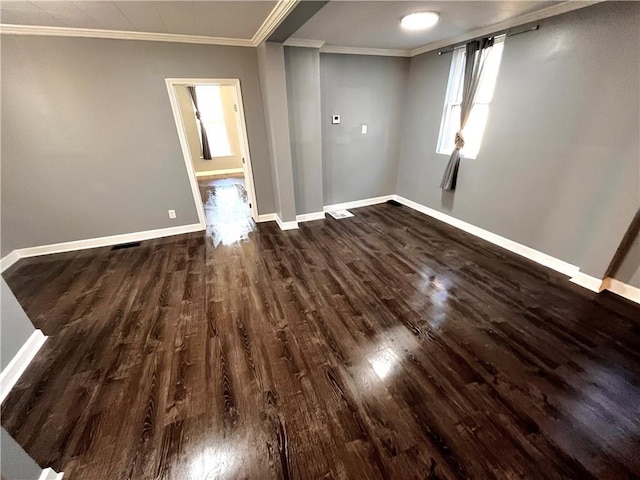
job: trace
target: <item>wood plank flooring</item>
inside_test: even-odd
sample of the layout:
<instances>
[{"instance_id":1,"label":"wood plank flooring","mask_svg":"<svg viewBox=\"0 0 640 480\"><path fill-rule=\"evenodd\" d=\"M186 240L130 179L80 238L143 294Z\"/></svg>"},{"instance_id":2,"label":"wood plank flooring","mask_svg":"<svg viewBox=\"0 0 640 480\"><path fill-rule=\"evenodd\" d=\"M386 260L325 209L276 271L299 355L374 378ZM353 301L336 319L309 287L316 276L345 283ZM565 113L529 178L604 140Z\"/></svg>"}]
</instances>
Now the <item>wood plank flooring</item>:
<instances>
[{"instance_id":1,"label":"wood plank flooring","mask_svg":"<svg viewBox=\"0 0 640 480\"><path fill-rule=\"evenodd\" d=\"M570 283L565 277L404 207L383 204L354 210L354 218L303 223L297 231L281 232L275 223L254 225L248 216L241 183L203 183L202 188L210 228L205 232L143 242L139 247L112 251L106 248L22 260L4 276L30 317L50 338L2 407L2 424L38 463L65 472L65 479L461 479L639 478L640 474L640 308L609 293L593 294ZM236 208L235 215L224 215L222 208Z\"/></svg>"}]
</instances>

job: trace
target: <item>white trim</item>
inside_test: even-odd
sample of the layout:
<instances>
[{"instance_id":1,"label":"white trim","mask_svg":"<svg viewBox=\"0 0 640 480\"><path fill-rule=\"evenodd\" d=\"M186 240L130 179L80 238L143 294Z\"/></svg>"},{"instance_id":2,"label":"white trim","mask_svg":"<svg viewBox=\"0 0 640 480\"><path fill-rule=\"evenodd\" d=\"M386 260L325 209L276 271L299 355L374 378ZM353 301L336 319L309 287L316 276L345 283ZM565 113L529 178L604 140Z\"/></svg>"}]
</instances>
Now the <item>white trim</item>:
<instances>
[{"instance_id":1,"label":"white trim","mask_svg":"<svg viewBox=\"0 0 640 480\"><path fill-rule=\"evenodd\" d=\"M320 48L320 53L343 54L363 55L382 56L405 57L411 57L411 51L409 50L390 49L370 48L354 47L334 46L326 44Z\"/></svg>"},{"instance_id":2,"label":"white trim","mask_svg":"<svg viewBox=\"0 0 640 480\"><path fill-rule=\"evenodd\" d=\"M316 212L305 214L297 215L296 217L296 221L299 222L303 222L319 220L325 219L325 212L323 211L321 212Z\"/></svg>"},{"instance_id":3,"label":"white trim","mask_svg":"<svg viewBox=\"0 0 640 480\"><path fill-rule=\"evenodd\" d=\"M291 230L299 228L298 221L288 221L286 222L281 219L277 213L271 213L267 214L258 215L256 222L259 223L274 221L276 222L281 230Z\"/></svg>"},{"instance_id":4,"label":"white trim","mask_svg":"<svg viewBox=\"0 0 640 480\"><path fill-rule=\"evenodd\" d=\"M49 468L44 469L41 474L39 478L39 480L62 480L64 475L64 473L62 472L58 473L54 471L51 467L47 467Z\"/></svg>"},{"instance_id":5,"label":"white trim","mask_svg":"<svg viewBox=\"0 0 640 480\"><path fill-rule=\"evenodd\" d=\"M382 203L392 199L406 206L482 239L568 276L570 281L591 291L598 293L605 289L640 304L640 289L612 278L600 279L579 271L579 267L481 228L398 195L389 195L356 201L324 206L324 212L342 209L350 209ZM299 216L297 221L303 221Z\"/></svg>"},{"instance_id":6,"label":"white trim","mask_svg":"<svg viewBox=\"0 0 640 480\"><path fill-rule=\"evenodd\" d=\"M245 185L251 207L252 217L257 219L258 213L258 202L255 187L251 155L249 146L247 125L246 124L245 112L242 95L241 87L239 78L233 80L235 102L238 106L238 110L236 115L237 131L240 137L241 154L245 161L243 164Z\"/></svg>"},{"instance_id":7,"label":"white trim","mask_svg":"<svg viewBox=\"0 0 640 480\"><path fill-rule=\"evenodd\" d=\"M297 221L290 221L284 222L276 213L276 221L281 230L286 231L284 230L288 230L299 229Z\"/></svg>"},{"instance_id":8,"label":"white trim","mask_svg":"<svg viewBox=\"0 0 640 480\"><path fill-rule=\"evenodd\" d=\"M40 329L36 329L22 346L6 367L0 372L0 403L3 402L8 394L17 382L46 340L47 338Z\"/></svg>"},{"instance_id":9,"label":"white trim","mask_svg":"<svg viewBox=\"0 0 640 480\"><path fill-rule=\"evenodd\" d=\"M601 279L594 277L583 272L577 272L570 280L571 282L589 290L596 293L599 293L605 289L605 282Z\"/></svg>"},{"instance_id":10,"label":"white trim","mask_svg":"<svg viewBox=\"0 0 640 480\"><path fill-rule=\"evenodd\" d=\"M576 266L526 246L463 221L400 196L396 195L395 200L411 208L487 241L531 260L545 266L571 277L575 277L579 272L579 267Z\"/></svg>"},{"instance_id":11,"label":"white trim","mask_svg":"<svg viewBox=\"0 0 640 480\"><path fill-rule=\"evenodd\" d=\"M15 250L1 260L4 268L5 258L17 256L12 265L17 259L50 254L67 252L87 249L101 247L146 240L201 231L207 228L199 224L181 225L180 226L123 234L60 243L19 249Z\"/></svg>"},{"instance_id":12,"label":"white trim","mask_svg":"<svg viewBox=\"0 0 640 480\"><path fill-rule=\"evenodd\" d=\"M165 81L171 107L175 122L185 165L199 222L202 227L206 229L206 220L203 203L200 192L199 187L195 173L195 168L192 161L186 131L179 104L177 93L175 88L176 80L167 78Z\"/></svg>"},{"instance_id":13,"label":"white trim","mask_svg":"<svg viewBox=\"0 0 640 480\"><path fill-rule=\"evenodd\" d=\"M20 259L19 253L15 250L14 250L0 260L0 273L1 273L8 269Z\"/></svg>"},{"instance_id":14,"label":"white trim","mask_svg":"<svg viewBox=\"0 0 640 480\"><path fill-rule=\"evenodd\" d=\"M257 47L271 34L296 6L299 0L279 0L251 39L203 36L178 34L113 30L25 25L0 24L0 34L74 37L153 41L202 44L243 47ZM568 1L482 28L470 31L460 35L409 50L334 46L326 46L322 40L301 39L289 38L284 45L320 48L321 53L368 55L404 57L411 57L466 41L470 39L494 33L600 3L605 0L595 0L593 1Z\"/></svg>"},{"instance_id":15,"label":"white trim","mask_svg":"<svg viewBox=\"0 0 640 480\"><path fill-rule=\"evenodd\" d=\"M273 32L295 7L298 4L299 0L279 0L252 38L251 43L256 47L269 37L269 35Z\"/></svg>"},{"instance_id":16,"label":"white trim","mask_svg":"<svg viewBox=\"0 0 640 480\"><path fill-rule=\"evenodd\" d=\"M604 0L597 0L595 1L568 1L551 6L482 28L466 32L460 35L428 44L424 46L413 49L409 52L411 57L419 55L428 52L444 48L476 38L507 30L528 23L533 22L593 5L601 2Z\"/></svg>"},{"instance_id":17,"label":"white trim","mask_svg":"<svg viewBox=\"0 0 640 480\"><path fill-rule=\"evenodd\" d=\"M213 170L203 171L196 171L195 173L196 177L200 177L217 175L221 175L239 173L244 173L244 168L232 168L228 169Z\"/></svg>"},{"instance_id":18,"label":"white trim","mask_svg":"<svg viewBox=\"0 0 640 480\"><path fill-rule=\"evenodd\" d=\"M277 215L276 213L268 213L270 214L266 214L258 215L257 219L255 219L256 223L259 223L272 221L276 221Z\"/></svg>"},{"instance_id":19,"label":"white trim","mask_svg":"<svg viewBox=\"0 0 640 480\"><path fill-rule=\"evenodd\" d=\"M21 258L25 258L42 255L88 249L146 240L201 231L205 230L205 227L200 224L191 224L179 226L131 233L101 237L95 238L34 247L26 248L17 250Z\"/></svg>"},{"instance_id":20,"label":"white trim","mask_svg":"<svg viewBox=\"0 0 640 480\"><path fill-rule=\"evenodd\" d=\"M326 42L323 40L303 39L289 38L282 44L285 46L292 47L313 48L320 49Z\"/></svg>"},{"instance_id":21,"label":"white trim","mask_svg":"<svg viewBox=\"0 0 640 480\"><path fill-rule=\"evenodd\" d=\"M388 195L384 196L376 197L360 200L347 202L337 204L327 205L323 207L323 211L326 212L337 210L356 208L372 205L383 203L391 199L395 199L396 195Z\"/></svg>"},{"instance_id":22,"label":"white trim","mask_svg":"<svg viewBox=\"0 0 640 480\"><path fill-rule=\"evenodd\" d=\"M25 25L0 24L0 34L73 37L154 41L182 43L207 44L213 45L247 47L256 47L262 43L280 24L284 20L297 4L299 0L279 0L251 39L163 33L96 29Z\"/></svg>"},{"instance_id":23,"label":"white trim","mask_svg":"<svg viewBox=\"0 0 640 480\"><path fill-rule=\"evenodd\" d=\"M238 134L240 138L241 155L245 160L243 167L245 183L249 202L251 206L252 217L255 221L258 216L258 207L252 170L252 166L241 88L239 79L172 78L165 79L183 156L188 175L199 220L204 229L206 223L204 209L197 180L197 176L192 162L184 122L181 114L176 91L174 87L178 85L206 85L229 86L234 87L234 100L238 107L236 118Z\"/></svg>"},{"instance_id":24,"label":"white trim","mask_svg":"<svg viewBox=\"0 0 640 480\"><path fill-rule=\"evenodd\" d=\"M129 40L156 41L164 42L183 43L203 44L227 46L248 47L256 47L252 40L248 39L217 37L163 33L111 30L44 26L0 24L0 33L14 35L53 36Z\"/></svg>"},{"instance_id":25,"label":"white trim","mask_svg":"<svg viewBox=\"0 0 640 480\"><path fill-rule=\"evenodd\" d=\"M600 279L579 271L578 267L556 258L493 233L438 211L412 201L397 195L393 198L404 205L494 244L568 276L571 282L596 293L607 290L640 304L640 289L624 283L612 278Z\"/></svg>"},{"instance_id":26,"label":"white trim","mask_svg":"<svg viewBox=\"0 0 640 480\"><path fill-rule=\"evenodd\" d=\"M603 284L605 289L623 297L636 303L640 303L640 288L627 284L611 277L607 277L603 282Z\"/></svg>"}]
</instances>

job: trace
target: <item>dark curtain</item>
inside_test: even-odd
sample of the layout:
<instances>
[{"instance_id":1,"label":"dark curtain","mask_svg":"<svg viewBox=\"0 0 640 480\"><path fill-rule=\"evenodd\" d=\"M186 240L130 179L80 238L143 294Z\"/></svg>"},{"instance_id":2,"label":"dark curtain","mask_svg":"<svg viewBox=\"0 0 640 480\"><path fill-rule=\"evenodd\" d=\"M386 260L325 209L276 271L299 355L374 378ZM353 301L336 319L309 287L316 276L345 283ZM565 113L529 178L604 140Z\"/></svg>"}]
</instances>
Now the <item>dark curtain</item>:
<instances>
[{"instance_id":1,"label":"dark curtain","mask_svg":"<svg viewBox=\"0 0 640 480\"><path fill-rule=\"evenodd\" d=\"M196 91L195 86L187 86L190 93L195 110L195 114L200 124L202 149L202 155L205 160L211 160L212 158L208 141L208 139L205 127L201 119L201 115L198 106Z\"/></svg>"},{"instance_id":2,"label":"dark curtain","mask_svg":"<svg viewBox=\"0 0 640 480\"><path fill-rule=\"evenodd\" d=\"M455 140L455 147L450 157L441 182L440 187L445 190L455 190L460 160L460 151L464 146L464 140L463 131L472 109L488 56L494 43L494 38L485 38L483 39L470 42L466 44L466 52L461 109L460 130L456 133Z\"/></svg>"}]
</instances>

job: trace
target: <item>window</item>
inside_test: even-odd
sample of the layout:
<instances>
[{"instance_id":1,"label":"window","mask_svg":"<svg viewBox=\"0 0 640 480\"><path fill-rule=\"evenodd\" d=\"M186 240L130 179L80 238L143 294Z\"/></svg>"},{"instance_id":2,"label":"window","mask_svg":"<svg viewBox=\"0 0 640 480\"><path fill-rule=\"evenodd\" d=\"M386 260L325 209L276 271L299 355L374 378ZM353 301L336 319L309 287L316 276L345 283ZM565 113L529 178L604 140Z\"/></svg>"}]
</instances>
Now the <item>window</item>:
<instances>
[{"instance_id":1,"label":"window","mask_svg":"<svg viewBox=\"0 0 640 480\"><path fill-rule=\"evenodd\" d=\"M497 37L487 60L476 98L464 131L465 145L461 151L461 156L467 158L476 158L479 151L489 112L489 107L493 94L503 50L505 35ZM455 147L455 135L460 127L460 106L462 98L462 90L466 52L464 47L454 49L453 55L443 114L438 143L437 153L450 155Z\"/></svg>"},{"instance_id":2,"label":"window","mask_svg":"<svg viewBox=\"0 0 640 480\"><path fill-rule=\"evenodd\" d=\"M223 157L233 155L229 141L221 95L221 88L218 86L196 86L196 95L201 116L201 120L205 127L212 157ZM198 130L201 126L198 122Z\"/></svg>"}]
</instances>

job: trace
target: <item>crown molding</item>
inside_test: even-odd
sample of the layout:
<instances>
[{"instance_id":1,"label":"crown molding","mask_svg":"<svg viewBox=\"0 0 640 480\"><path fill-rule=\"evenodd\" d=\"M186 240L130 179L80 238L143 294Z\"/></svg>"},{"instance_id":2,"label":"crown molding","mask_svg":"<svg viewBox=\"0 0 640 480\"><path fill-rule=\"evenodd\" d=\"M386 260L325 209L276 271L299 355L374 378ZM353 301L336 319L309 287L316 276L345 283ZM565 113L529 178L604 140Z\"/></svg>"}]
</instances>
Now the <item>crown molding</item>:
<instances>
[{"instance_id":1,"label":"crown molding","mask_svg":"<svg viewBox=\"0 0 640 480\"><path fill-rule=\"evenodd\" d=\"M324 39L323 40L299 39L293 38L288 38L282 45L292 47L314 48L321 49L325 43Z\"/></svg>"},{"instance_id":2,"label":"crown molding","mask_svg":"<svg viewBox=\"0 0 640 480\"><path fill-rule=\"evenodd\" d=\"M266 40L269 36L288 15L299 2L301 0L278 0L278 2L258 30L251 39L252 46L256 47Z\"/></svg>"},{"instance_id":3,"label":"crown molding","mask_svg":"<svg viewBox=\"0 0 640 480\"><path fill-rule=\"evenodd\" d=\"M406 57L410 57L412 53L408 50L383 49L375 48L348 47L325 45L320 50L321 53L343 54L364 55L381 56Z\"/></svg>"},{"instance_id":4,"label":"crown molding","mask_svg":"<svg viewBox=\"0 0 640 480\"><path fill-rule=\"evenodd\" d=\"M51 36L93 38L152 41L182 43L202 44L228 46L249 47L256 47L272 33L297 4L300 0L279 0L271 12L251 39L219 37L163 33L112 30L26 25L0 24L0 34L17 35Z\"/></svg>"},{"instance_id":5,"label":"crown molding","mask_svg":"<svg viewBox=\"0 0 640 480\"><path fill-rule=\"evenodd\" d=\"M4 24L0 24L0 33L12 35L53 36L131 40L137 40L167 42L201 44L229 46L250 47L254 46L251 40L244 39L175 34L110 30L58 27Z\"/></svg>"},{"instance_id":6,"label":"crown molding","mask_svg":"<svg viewBox=\"0 0 640 480\"><path fill-rule=\"evenodd\" d=\"M142 32L62 27L0 24L0 34L18 35L53 36L152 41L246 47L257 47L271 34L301 0L279 0L271 12L251 39L216 37L163 33ZM406 57L411 57L467 41L471 39L491 34L600 3L606 0L593 0L591 1L568 1L555 5L486 27L410 50L351 47L325 45L323 40L299 39L291 38L284 42L285 46L319 48L321 53Z\"/></svg>"},{"instance_id":7,"label":"crown molding","mask_svg":"<svg viewBox=\"0 0 640 480\"><path fill-rule=\"evenodd\" d=\"M548 7L482 28L467 32L461 35L432 43L410 50L411 57L457 44L479 37L492 34L528 23L537 21L579 9L600 3L605 0L596 0L594 1L568 1Z\"/></svg>"}]
</instances>

